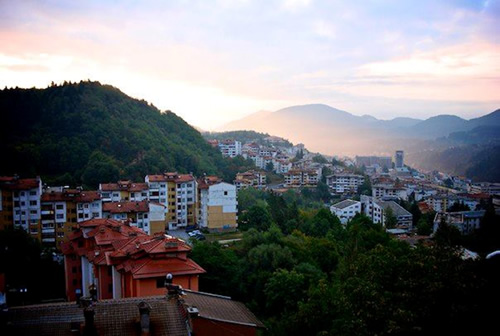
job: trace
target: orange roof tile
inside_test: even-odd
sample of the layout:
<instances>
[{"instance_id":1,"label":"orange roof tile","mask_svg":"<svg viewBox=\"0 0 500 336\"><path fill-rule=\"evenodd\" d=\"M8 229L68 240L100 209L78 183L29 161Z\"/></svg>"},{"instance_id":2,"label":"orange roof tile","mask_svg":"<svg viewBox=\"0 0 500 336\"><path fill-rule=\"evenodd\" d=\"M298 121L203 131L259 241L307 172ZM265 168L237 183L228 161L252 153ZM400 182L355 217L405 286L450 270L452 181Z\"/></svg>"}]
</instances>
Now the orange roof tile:
<instances>
[{"instance_id":1,"label":"orange roof tile","mask_svg":"<svg viewBox=\"0 0 500 336\"><path fill-rule=\"evenodd\" d=\"M118 213L142 212L149 212L149 205L147 201L133 202L111 202L103 203L103 212Z\"/></svg>"}]
</instances>

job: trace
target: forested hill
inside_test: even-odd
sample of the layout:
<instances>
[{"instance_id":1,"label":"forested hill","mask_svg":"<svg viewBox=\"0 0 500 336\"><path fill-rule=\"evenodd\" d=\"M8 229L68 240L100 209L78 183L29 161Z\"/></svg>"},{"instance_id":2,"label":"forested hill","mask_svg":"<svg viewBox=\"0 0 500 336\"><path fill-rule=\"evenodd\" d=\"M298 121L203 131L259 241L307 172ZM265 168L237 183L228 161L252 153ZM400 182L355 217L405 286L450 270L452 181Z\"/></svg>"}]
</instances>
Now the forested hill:
<instances>
[{"instance_id":1,"label":"forested hill","mask_svg":"<svg viewBox=\"0 0 500 336\"><path fill-rule=\"evenodd\" d=\"M197 131L176 115L169 111L163 113L147 102L130 98L114 87L94 82L82 82L49 87L45 89L5 89L0 91L0 149L3 154L0 175L17 173L23 176L41 175L48 183L77 185L81 183L89 187L96 187L99 182L115 181L120 178L128 178L138 181L143 180L145 175L165 171L192 172L197 175L218 173L229 179L230 162L224 160L219 152L208 144Z\"/></svg>"}]
</instances>

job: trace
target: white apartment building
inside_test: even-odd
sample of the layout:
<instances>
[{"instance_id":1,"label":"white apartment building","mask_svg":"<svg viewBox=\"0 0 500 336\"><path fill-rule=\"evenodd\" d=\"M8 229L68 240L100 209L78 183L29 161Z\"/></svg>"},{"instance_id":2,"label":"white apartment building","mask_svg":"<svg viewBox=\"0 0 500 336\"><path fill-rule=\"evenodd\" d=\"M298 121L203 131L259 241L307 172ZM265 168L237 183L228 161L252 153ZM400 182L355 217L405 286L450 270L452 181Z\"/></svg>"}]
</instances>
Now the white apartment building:
<instances>
[{"instance_id":1,"label":"white apartment building","mask_svg":"<svg viewBox=\"0 0 500 336\"><path fill-rule=\"evenodd\" d=\"M351 193L356 193L358 189L364 182L364 176L355 174L334 174L326 177L326 182L330 189L332 189L334 193L338 194Z\"/></svg>"},{"instance_id":2,"label":"white apartment building","mask_svg":"<svg viewBox=\"0 0 500 336\"><path fill-rule=\"evenodd\" d=\"M335 204L330 207L330 211L338 217L343 225L346 225L356 214L361 213L361 202L348 199Z\"/></svg>"},{"instance_id":3,"label":"white apartment building","mask_svg":"<svg viewBox=\"0 0 500 336\"><path fill-rule=\"evenodd\" d=\"M412 214L398 204L393 201L383 201L379 199L365 195L361 195L361 200L362 212L370 218L376 224L380 223L385 227L385 213L387 208L391 208L392 211L397 220L397 225L401 228L406 228L411 229L412 225Z\"/></svg>"},{"instance_id":4,"label":"white apartment building","mask_svg":"<svg viewBox=\"0 0 500 336\"><path fill-rule=\"evenodd\" d=\"M202 228L205 228L209 230L218 232L222 231L235 230L237 227L237 204L238 204L236 196L237 191L235 186L224 182L218 182L214 184L199 182L200 198L200 212L198 225Z\"/></svg>"},{"instance_id":5,"label":"white apartment building","mask_svg":"<svg viewBox=\"0 0 500 336\"><path fill-rule=\"evenodd\" d=\"M472 211L450 212L440 212L436 213L434 220L433 230L434 234L443 220L448 224L454 226L463 234L469 234L476 230L480 228L480 224L481 220L485 213L483 209L482 211Z\"/></svg>"},{"instance_id":6,"label":"white apartment building","mask_svg":"<svg viewBox=\"0 0 500 336\"><path fill-rule=\"evenodd\" d=\"M384 199L396 199L394 200L401 199L407 201L408 199L408 193L406 188L402 187L398 187L391 183L381 183L379 184L374 184L372 187L372 197Z\"/></svg>"},{"instance_id":7,"label":"white apartment building","mask_svg":"<svg viewBox=\"0 0 500 336\"><path fill-rule=\"evenodd\" d=\"M232 140L228 139L226 140L220 141L218 145L221 152L224 157L230 157L232 158L242 154L242 145L240 141Z\"/></svg>"},{"instance_id":8,"label":"white apartment building","mask_svg":"<svg viewBox=\"0 0 500 336\"><path fill-rule=\"evenodd\" d=\"M40 214L41 208L40 199L42 192L42 183L40 177L29 179L20 179L16 177L12 177L9 181L5 181L2 186L4 197L12 197L12 221L14 228L21 228L27 232L34 234L38 233L38 223L40 219Z\"/></svg>"},{"instance_id":9,"label":"white apartment building","mask_svg":"<svg viewBox=\"0 0 500 336\"><path fill-rule=\"evenodd\" d=\"M319 180L319 176L316 170L297 169L293 169L284 174L285 179L284 186L287 187L315 186L316 186Z\"/></svg>"}]
</instances>

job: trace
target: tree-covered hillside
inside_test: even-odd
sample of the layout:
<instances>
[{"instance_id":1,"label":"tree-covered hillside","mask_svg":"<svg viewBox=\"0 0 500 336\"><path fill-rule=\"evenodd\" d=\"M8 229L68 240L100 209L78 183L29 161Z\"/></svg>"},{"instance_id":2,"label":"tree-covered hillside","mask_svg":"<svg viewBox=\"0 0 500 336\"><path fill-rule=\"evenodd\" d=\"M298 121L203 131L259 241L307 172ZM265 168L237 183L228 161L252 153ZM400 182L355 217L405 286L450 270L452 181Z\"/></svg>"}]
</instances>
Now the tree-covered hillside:
<instances>
[{"instance_id":1,"label":"tree-covered hillside","mask_svg":"<svg viewBox=\"0 0 500 336\"><path fill-rule=\"evenodd\" d=\"M284 138L283 141L274 142L269 140L270 135L267 133L262 133L254 131L244 130L240 130L238 131L216 132L206 132L202 133L203 137L208 140L213 139L221 141L221 140L232 139L239 141L243 143L251 142L255 142L259 144L264 145L276 144L285 147L293 147L293 144Z\"/></svg>"},{"instance_id":2,"label":"tree-covered hillside","mask_svg":"<svg viewBox=\"0 0 500 336\"><path fill-rule=\"evenodd\" d=\"M237 169L234 162L223 158L219 152L208 144L199 133L178 116L169 111L163 113L145 101L130 98L116 88L96 82L81 82L49 87L45 89L5 89L0 91L0 148L5 157L0 168L0 174L18 174L26 176L41 175L49 184L82 184L94 188L97 183L115 181L120 178L143 180L145 175L167 171L192 172L197 175L217 173L230 180ZM248 164L240 161L241 166Z\"/></svg>"}]
</instances>

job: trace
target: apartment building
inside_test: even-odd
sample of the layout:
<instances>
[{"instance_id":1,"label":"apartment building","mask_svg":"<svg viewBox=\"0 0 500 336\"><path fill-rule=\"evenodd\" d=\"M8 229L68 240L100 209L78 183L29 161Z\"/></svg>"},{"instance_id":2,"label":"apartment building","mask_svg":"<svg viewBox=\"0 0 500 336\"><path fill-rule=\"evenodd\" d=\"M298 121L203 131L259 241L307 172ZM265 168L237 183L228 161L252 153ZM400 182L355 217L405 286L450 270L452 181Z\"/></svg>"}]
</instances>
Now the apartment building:
<instances>
[{"instance_id":1,"label":"apartment building","mask_svg":"<svg viewBox=\"0 0 500 336\"><path fill-rule=\"evenodd\" d=\"M7 177L0 177L0 229L15 228L21 228L35 237L40 238L41 233L39 229L40 214L41 208L40 199L42 192L42 182L39 177L33 178L20 178L17 176Z\"/></svg>"},{"instance_id":2,"label":"apartment building","mask_svg":"<svg viewBox=\"0 0 500 336\"><path fill-rule=\"evenodd\" d=\"M261 188L266 187L266 173L262 171L251 170L246 172L241 173L237 173L235 180L233 182L237 190L240 190L248 187Z\"/></svg>"},{"instance_id":3,"label":"apartment building","mask_svg":"<svg viewBox=\"0 0 500 336\"><path fill-rule=\"evenodd\" d=\"M440 225L443 221L450 225L455 227L463 234L469 234L476 230L480 228L481 220L485 213L483 209L482 211L472 211L450 212L440 212L436 213L434 220L433 231L436 232Z\"/></svg>"},{"instance_id":4,"label":"apartment building","mask_svg":"<svg viewBox=\"0 0 500 336\"><path fill-rule=\"evenodd\" d=\"M336 194L356 193L358 189L364 182L364 176L355 174L334 174L326 177L326 182L330 189Z\"/></svg>"},{"instance_id":5,"label":"apartment building","mask_svg":"<svg viewBox=\"0 0 500 336\"><path fill-rule=\"evenodd\" d=\"M392 199L393 200L401 199L402 200L408 200L408 195L407 188L403 187L404 186L399 186L393 183L379 183L372 186L372 197L388 200Z\"/></svg>"},{"instance_id":6,"label":"apartment building","mask_svg":"<svg viewBox=\"0 0 500 336\"><path fill-rule=\"evenodd\" d=\"M481 182L483 183L477 183L470 185L470 193L477 194L484 193L490 195L490 196L495 195L500 195L500 183Z\"/></svg>"},{"instance_id":7,"label":"apartment building","mask_svg":"<svg viewBox=\"0 0 500 336\"><path fill-rule=\"evenodd\" d=\"M198 224L201 228L205 228L212 232L234 231L237 227L237 209L236 186L223 182L215 177L206 177L198 180L199 196L200 203L199 210L199 219Z\"/></svg>"},{"instance_id":8,"label":"apartment building","mask_svg":"<svg viewBox=\"0 0 500 336\"><path fill-rule=\"evenodd\" d=\"M135 183L128 180L123 180L116 183L101 183L99 186L99 190L101 194L103 202L111 202L134 201L140 201L147 200L149 195L148 185L145 183Z\"/></svg>"},{"instance_id":9,"label":"apartment building","mask_svg":"<svg viewBox=\"0 0 500 336\"><path fill-rule=\"evenodd\" d=\"M196 180L192 174L179 174L175 172L169 172L159 175L146 175L145 181L149 188L150 195L149 200L166 206L166 221L169 230L181 229L186 227L196 225L198 216L197 203L198 196L197 193L198 189Z\"/></svg>"},{"instance_id":10,"label":"apartment building","mask_svg":"<svg viewBox=\"0 0 500 336\"><path fill-rule=\"evenodd\" d=\"M319 180L319 175L316 170L298 169L293 169L288 172L284 174L285 179L284 186L288 188L301 187L309 187L316 186Z\"/></svg>"},{"instance_id":11,"label":"apartment building","mask_svg":"<svg viewBox=\"0 0 500 336\"><path fill-rule=\"evenodd\" d=\"M356 214L361 213L361 202L348 199L335 204L330 207L330 211L338 217L343 225L346 225Z\"/></svg>"},{"instance_id":12,"label":"apartment building","mask_svg":"<svg viewBox=\"0 0 500 336\"><path fill-rule=\"evenodd\" d=\"M379 223L385 226L386 217L385 214L388 208L390 208L397 221L397 225L399 228L412 229L412 222L413 218L412 214L398 204L393 201L383 201L379 199L365 195L361 195L361 208L362 212L370 218L374 223Z\"/></svg>"},{"instance_id":13,"label":"apartment building","mask_svg":"<svg viewBox=\"0 0 500 336\"><path fill-rule=\"evenodd\" d=\"M133 202L128 201L118 202L107 202L103 203L102 216L106 218L127 222L128 225L139 228L140 229L147 233L150 232L149 221L149 214L150 210L148 200Z\"/></svg>"},{"instance_id":14,"label":"apartment building","mask_svg":"<svg viewBox=\"0 0 500 336\"><path fill-rule=\"evenodd\" d=\"M230 157L232 158L242 154L242 145L240 141L229 139L225 140L218 142L219 149L224 157Z\"/></svg>"},{"instance_id":15,"label":"apartment building","mask_svg":"<svg viewBox=\"0 0 500 336\"><path fill-rule=\"evenodd\" d=\"M61 245L68 237L76 227L76 223L95 218L102 218L102 203L100 194L96 191L84 191L80 189L74 189L60 188L61 191L50 190L42 194L41 199L41 218L40 223L41 239L42 243L53 245L59 249Z\"/></svg>"}]
</instances>

